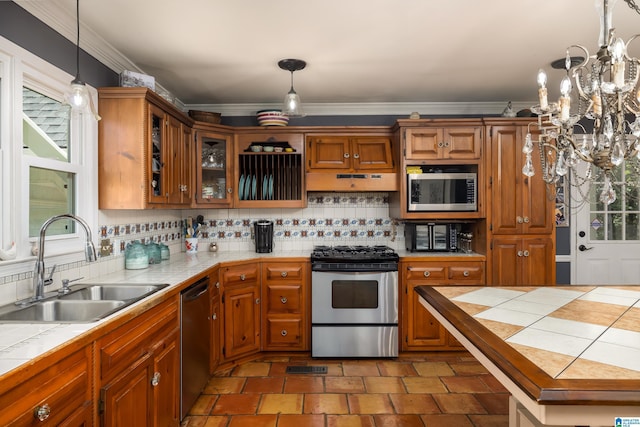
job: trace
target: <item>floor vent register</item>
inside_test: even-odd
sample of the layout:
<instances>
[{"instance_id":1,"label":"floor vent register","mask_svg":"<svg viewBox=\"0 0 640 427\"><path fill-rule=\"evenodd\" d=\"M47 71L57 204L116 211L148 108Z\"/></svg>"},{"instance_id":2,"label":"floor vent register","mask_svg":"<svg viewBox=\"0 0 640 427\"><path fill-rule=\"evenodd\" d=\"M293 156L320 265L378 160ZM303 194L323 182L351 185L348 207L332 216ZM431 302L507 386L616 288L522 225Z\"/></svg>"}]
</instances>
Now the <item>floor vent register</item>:
<instances>
[{"instance_id":1,"label":"floor vent register","mask_svg":"<svg viewBox=\"0 0 640 427\"><path fill-rule=\"evenodd\" d=\"M327 366L287 366L286 371L287 374L327 374L328 370Z\"/></svg>"}]
</instances>

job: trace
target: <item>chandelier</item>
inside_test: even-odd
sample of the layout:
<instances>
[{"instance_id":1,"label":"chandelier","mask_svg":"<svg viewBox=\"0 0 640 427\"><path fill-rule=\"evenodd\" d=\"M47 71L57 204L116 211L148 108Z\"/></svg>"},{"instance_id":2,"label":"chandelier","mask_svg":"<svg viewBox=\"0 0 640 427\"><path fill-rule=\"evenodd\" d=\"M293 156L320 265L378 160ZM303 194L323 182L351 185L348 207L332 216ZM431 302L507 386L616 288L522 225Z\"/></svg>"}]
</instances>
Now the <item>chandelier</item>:
<instances>
[{"instance_id":1,"label":"chandelier","mask_svg":"<svg viewBox=\"0 0 640 427\"><path fill-rule=\"evenodd\" d=\"M566 59L560 63L567 72L560 85L560 96L557 102L549 102L547 95L547 77L543 69L538 72L538 87L539 103L530 109L538 115L539 138L534 142L531 132L527 133L523 150L525 161L522 173L530 177L535 174L532 159L534 143L538 143L543 179L548 184L555 184L564 177L572 185L582 189L584 185L594 182L603 182L599 199L605 206L613 203L617 197L614 185L619 172L615 172L617 167L624 167L633 178L640 181L640 115L639 59L629 56L627 48L640 34L634 35L626 42L615 36L615 29L611 27L612 8L616 0L603 0L601 5L597 4L600 14L599 50L592 56L584 46L573 45L566 49ZM640 14L640 9L633 0L623 0L633 9ZM582 202L588 200L588 191L581 190Z\"/></svg>"}]
</instances>

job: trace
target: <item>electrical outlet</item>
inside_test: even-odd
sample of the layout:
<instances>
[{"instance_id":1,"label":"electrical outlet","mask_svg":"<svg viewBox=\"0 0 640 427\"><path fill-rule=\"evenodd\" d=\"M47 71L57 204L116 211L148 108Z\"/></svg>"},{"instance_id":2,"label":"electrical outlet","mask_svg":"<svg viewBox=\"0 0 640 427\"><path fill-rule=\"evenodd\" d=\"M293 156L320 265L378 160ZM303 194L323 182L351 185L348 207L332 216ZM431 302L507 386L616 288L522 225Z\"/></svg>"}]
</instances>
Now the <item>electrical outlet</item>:
<instances>
[{"instance_id":1,"label":"electrical outlet","mask_svg":"<svg viewBox=\"0 0 640 427\"><path fill-rule=\"evenodd\" d=\"M110 239L103 239L101 240L100 249L100 256L103 257L109 256L111 255L113 251L113 247L111 243Z\"/></svg>"}]
</instances>

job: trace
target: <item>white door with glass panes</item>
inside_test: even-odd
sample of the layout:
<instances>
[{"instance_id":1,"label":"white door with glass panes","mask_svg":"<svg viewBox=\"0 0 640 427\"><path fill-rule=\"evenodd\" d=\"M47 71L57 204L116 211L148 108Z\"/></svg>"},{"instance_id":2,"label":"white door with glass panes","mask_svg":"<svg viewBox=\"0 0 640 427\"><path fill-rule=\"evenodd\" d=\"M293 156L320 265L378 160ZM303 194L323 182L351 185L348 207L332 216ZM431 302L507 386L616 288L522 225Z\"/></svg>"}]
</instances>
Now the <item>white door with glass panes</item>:
<instances>
[{"instance_id":1,"label":"white door with glass panes","mask_svg":"<svg viewBox=\"0 0 640 427\"><path fill-rule=\"evenodd\" d=\"M600 201L602 182L592 182L588 200L581 207L573 208L571 216L573 234L572 239L575 257L574 267L572 273L572 284L616 285L621 284L640 284L640 193L638 173L632 169L637 165L627 165L626 169L620 166L613 171L616 200L608 205ZM579 189L571 188L573 199L572 206L578 205L575 200L580 198ZM587 189L583 185L582 192Z\"/></svg>"}]
</instances>

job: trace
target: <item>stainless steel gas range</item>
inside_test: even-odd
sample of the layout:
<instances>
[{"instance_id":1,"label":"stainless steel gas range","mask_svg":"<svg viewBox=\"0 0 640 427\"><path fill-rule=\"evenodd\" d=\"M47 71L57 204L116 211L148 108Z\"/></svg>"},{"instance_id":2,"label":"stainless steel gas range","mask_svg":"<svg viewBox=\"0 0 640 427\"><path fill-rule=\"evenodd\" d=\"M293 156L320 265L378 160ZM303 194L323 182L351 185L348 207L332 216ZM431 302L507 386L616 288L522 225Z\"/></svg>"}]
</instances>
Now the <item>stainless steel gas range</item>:
<instances>
[{"instance_id":1,"label":"stainless steel gas range","mask_svg":"<svg viewBox=\"0 0 640 427\"><path fill-rule=\"evenodd\" d=\"M311 254L312 274L312 347L311 351L312 357L398 357L398 255L394 250L386 246L316 246Z\"/></svg>"}]
</instances>

